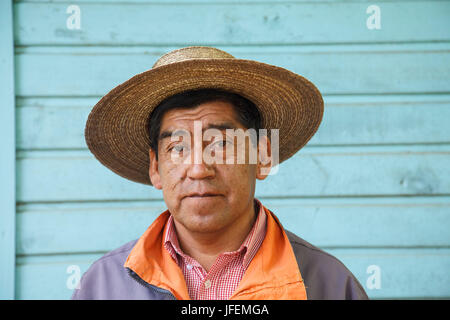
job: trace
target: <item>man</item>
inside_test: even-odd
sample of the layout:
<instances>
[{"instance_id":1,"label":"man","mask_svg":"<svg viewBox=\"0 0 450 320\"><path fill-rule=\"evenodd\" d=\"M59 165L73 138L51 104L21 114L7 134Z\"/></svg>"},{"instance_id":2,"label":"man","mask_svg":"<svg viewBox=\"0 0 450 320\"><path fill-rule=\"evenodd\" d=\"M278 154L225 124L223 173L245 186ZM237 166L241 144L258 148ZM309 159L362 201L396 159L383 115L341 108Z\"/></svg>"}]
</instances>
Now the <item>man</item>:
<instances>
[{"instance_id":1,"label":"man","mask_svg":"<svg viewBox=\"0 0 450 320\"><path fill-rule=\"evenodd\" d=\"M314 85L303 77L281 68L254 61L237 59L223 51L208 47L189 47L173 51L161 57L151 69L134 77L112 90L93 108L86 125L86 140L90 149L100 162L124 178L151 185L161 190L168 209L159 216L141 237L107 254L94 263L82 277L79 289L75 290L72 299L368 299L357 279L340 261L284 229L275 214L254 197L256 181L266 179L272 168L287 159L304 146L317 130L323 115L323 101L320 93Z\"/></svg>"}]
</instances>

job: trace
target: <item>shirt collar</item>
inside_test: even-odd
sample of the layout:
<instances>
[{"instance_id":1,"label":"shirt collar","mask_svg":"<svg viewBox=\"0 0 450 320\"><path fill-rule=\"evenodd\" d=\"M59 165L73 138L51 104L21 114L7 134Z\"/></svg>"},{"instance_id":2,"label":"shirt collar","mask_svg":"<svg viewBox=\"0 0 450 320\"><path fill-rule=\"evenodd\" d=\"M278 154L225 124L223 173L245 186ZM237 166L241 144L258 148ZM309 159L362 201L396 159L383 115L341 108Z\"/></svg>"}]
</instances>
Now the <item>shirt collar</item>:
<instances>
[{"instance_id":1,"label":"shirt collar","mask_svg":"<svg viewBox=\"0 0 450 320\"><path fill-rule=\"evenodd\" d=\"M275 214L261 204L266 216L266 230L263 241L249 265L237 287L230 299L260 300L275 299L289 300L294 299L307 299L306 290L299 268L298 262L287 234ZM169 291L178 299L190 299L184 275L179 266L164 247L164 237L170 212L166 210L158 216L136 243L133 247L123 266L133 271L146 283Z\"/></svg>"},{"instance_id":2,"label":"shirt collar","mask_svg":"<svg viewBox=\"0 0 450 320\"><path fill-rule=\"evenodd\" d=\"M245 270L247 268L263 240L266 232L266 223L267 217L262 205L258 199L254 198L254 202L255 208L258 212L257 217L250 231L238 250L231 252L227 252L227 254L235 254L241 252L245 252L242 263ZM169 216L167 228L164 237L164 245L176 262L179 263L179 259L194 260L185 254L180 247L172 215ZM174 251L169 250L170 246Z\"/></svg>"}]
</instances>

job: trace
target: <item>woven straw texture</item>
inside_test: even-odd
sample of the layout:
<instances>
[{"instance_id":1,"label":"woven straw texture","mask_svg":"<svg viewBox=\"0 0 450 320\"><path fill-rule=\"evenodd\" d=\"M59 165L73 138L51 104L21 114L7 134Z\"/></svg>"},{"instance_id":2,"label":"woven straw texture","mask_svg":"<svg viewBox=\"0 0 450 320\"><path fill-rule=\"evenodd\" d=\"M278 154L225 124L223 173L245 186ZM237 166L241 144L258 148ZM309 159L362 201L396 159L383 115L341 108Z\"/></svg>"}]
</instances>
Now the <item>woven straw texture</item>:
<instances>
[{"instance_id":1,"label":"woven straw texture","mask_svg":"<svg viewBox=\"0 0 450 320\"><path fill-rule=\"evenodd\" d=\"M160 102L172 95L189 90L205 88L215 88L237 93L255 103L261 113L263 129L279 129L279 164L293 155L307 143L316 132L322 120L324 107L322 97L318 89L309 81L303 77L285 69L256 61L237 59L225 52L211 47L187 47L170 52L161 57L151 69L135 76L116 87L103 97L93 108L86 123L85 136L88 147L97 159L105 166L124 178L140 183L151 185L148 173L150 143L148 129L149 115Z\"/></svg>"}]
</instances>

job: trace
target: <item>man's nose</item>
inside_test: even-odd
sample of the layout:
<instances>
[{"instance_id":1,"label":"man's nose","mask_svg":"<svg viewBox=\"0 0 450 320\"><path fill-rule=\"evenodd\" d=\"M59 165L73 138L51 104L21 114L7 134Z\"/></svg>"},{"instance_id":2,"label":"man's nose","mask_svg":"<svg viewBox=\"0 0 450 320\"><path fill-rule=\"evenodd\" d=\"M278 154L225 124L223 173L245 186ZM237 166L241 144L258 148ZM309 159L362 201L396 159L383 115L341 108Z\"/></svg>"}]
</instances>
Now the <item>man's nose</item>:
<instances>
[{"instance_id":1,"label":"man's nose","mask_svg":"<svg viewBox=\"0 0 450 320\"><path fill-rule=\"evenodd\" d=\"M213 177L215 174L214 168L206 163L202 162L203 163L197 164L193 163L189 165L187 172L187 176L192 179L204 179Z\"/></svg>"},{"instance_id":2,"label":"man's nose","mask_svg":"<svg viewBox=\"0 0 450 320\"><path fill-rule=\"evenodd\" d=\"M202 143L194 143L194 148L193 148L190 160L192 161L188 164L188 168L187 173L188 177L192 179L203 179L214 176L215 173L214 168L212 165L205 162L203 157L204 147Z\"/></svg>"}]
</instances>

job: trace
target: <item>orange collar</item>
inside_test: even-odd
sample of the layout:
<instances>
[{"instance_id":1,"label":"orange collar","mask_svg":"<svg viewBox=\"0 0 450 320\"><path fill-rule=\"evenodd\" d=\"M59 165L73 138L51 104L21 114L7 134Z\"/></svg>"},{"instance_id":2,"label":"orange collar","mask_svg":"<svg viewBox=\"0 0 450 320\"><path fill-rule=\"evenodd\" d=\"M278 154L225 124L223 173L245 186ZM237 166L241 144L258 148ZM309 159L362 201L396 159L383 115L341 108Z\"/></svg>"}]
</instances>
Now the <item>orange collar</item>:
<instances>
[{"instance_id":1,"label":"orange collar","mask_svg":"<svg viewBox=\"0 0 450 320\"><path fill-rule=\"evenodd\" d=\"M276 216L266 207L262 206L267 216L267 226L266 235L258 251L250 263L240 283L230 299L263 300L271 299L284 300L303 300L307 298L304 283L294 254L288 238ZM182 271L164 247L164 237L170 212L167 210L159 216L139 239L128 256L124 266L131 269L149 284L168 290L178 299L190 299Z\"/></svg>"}]
</instances>

